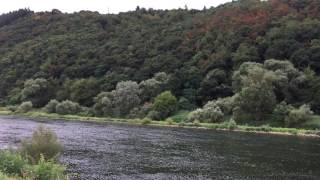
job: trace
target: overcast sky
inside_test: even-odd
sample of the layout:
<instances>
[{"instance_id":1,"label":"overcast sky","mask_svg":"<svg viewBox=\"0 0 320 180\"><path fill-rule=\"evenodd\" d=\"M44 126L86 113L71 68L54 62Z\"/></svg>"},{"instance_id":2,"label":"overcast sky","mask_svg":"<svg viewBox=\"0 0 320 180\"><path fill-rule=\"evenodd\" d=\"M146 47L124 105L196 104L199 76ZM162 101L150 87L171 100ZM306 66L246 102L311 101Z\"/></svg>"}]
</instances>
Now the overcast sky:
<instances>
[{"instance_id":1,"label":"overcast sky","mask_svg":"<svg viewBox=\"0 0 320 180\"><path fill-rule=\"evenodd\" d=\"M188 8L201 9L205 6L208 8L212 6L216 6L223 3L233 1L231 0L0 0L1 3L0 8L0 14L5 13L22 8L29 8L35 11L49 11L53 9L58 9L64 12L68 12L70 13L82 10L100 11L98 12L103 13L115 13L122 12L135 9L138 4L141 7L159 9L169 9L184 8L187 4Z\"/></svg>"}]
</instances>

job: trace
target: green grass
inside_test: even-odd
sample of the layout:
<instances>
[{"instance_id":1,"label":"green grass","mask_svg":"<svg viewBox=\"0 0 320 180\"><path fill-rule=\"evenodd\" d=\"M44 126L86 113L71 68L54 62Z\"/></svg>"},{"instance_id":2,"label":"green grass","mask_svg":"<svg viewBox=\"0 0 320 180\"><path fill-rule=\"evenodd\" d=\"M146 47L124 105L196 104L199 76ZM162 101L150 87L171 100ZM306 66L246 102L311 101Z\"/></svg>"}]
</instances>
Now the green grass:
<instances>
[{"instance_id":1,"label":"green grass","mask_svg":"<svg viewBox=\"0 0 320 180\"><path fill-rule=\"evenodd\" d=\"M47 120L55 120L78 121L88 122L103 123L121 123L139 125L144 125L161 126L172 127L195 128L209 129L224 130L230 130L246 132L252 132L275 133L280 134L301 135L305 135L320 136L320 130L318 129L310 130L304 129L288 128L272 127L268 125L253 126L247 125L239 125L229 124L229 121L225 121L224 123L202 123L198 122L194 123L186 123L181 120L187 117L188 111L183 111L179 112L175 115L167 119L171 120L163 121L155 121L148 119L126 119L118 118L96 117L88 117L76 115L68 115L50 114L37 110L33 110L29 112L25 113L11 113L5 110L0 110L0 115L14 115L27 117L36 119ZM315 116L312 121L307 123L318 124L320 120L320 116Z\"/></svg>"}]
</instances>

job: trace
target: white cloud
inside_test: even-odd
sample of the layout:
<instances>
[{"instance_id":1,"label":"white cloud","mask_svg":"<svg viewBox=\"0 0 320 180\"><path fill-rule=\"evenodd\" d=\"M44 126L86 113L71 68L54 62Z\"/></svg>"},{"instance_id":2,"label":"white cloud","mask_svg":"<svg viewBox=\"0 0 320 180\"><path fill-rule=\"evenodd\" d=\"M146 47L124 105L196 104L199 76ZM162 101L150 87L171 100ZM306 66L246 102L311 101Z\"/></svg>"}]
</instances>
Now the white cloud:
<instances>
[{"instance_id":1,"label":"white cloud","mask_svg":"<svg viewBox=\"0 0 320 180\"><path fill-rule=\"evenodd\" d=\"M226 2L230 2L232 0L0 0L1 3L0 8L0 13L4 13L22 8L29 8L35 11L49 11L53 9L58 9L64 12L69 12L71 13L76 11L85 10L98 11L101 13L115 13L122 12L130 10L134 10L138 5L141 7L159 9L169 9L184 8L186 4L190 8L198 9L202 9L204 6L209 7L218 5Z\"/></svg>"}]
</instances>

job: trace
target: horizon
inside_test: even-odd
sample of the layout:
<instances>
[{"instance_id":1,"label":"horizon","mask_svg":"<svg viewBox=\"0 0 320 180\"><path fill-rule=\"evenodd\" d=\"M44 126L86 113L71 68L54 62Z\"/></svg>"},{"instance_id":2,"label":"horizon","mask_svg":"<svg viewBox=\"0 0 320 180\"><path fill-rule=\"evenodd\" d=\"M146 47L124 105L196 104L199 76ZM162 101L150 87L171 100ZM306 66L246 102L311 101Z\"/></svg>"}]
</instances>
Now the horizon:
<instances>
[{"instance_id":1,"label":"horizon","mask_svg":"<svg viewBox=\"0 0 320 180\"><path fill-rule=\"evenodd\" d=\"M225 3L231 2L233 0L219 0L215 1L207 0L180 0L176 1L164 0L160 2L157 2L145 0L111 0L107 1L103 0L81 0L83 1L70 0L66 2L62 0L51 1L47 1L43 3L44 1L36 0L31 0L27 1L23 0L12 0L3 4L0 8L0 14L4 14L20 9L26 8L36 12L50 11L53 9L57 9L64 13L72 13L82 11L96 11L102 14L117 14L123 12L133 11L137 7L149 9L150 8L157 10L169 10L183 8L186 6L190 9L202 9L205 7L209 8L218 6Z\"/></svg>"}]
</instances>

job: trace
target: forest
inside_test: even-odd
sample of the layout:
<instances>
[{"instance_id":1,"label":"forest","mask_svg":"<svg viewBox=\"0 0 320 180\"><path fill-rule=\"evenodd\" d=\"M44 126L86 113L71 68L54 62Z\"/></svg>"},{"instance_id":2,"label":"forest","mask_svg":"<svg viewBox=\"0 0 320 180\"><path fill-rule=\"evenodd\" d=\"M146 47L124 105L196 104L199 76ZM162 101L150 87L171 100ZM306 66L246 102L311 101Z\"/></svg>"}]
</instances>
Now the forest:
<instances>
[{"instance_id":1,"label":"forest","mask_svg":"<svg viewBox=\"0 0 320 180\"><path fill-rule=\"evenodd\" d=\"M163 120L176 115L183 114L183 121L194 122L218 123L229 120L238 124L266 124L279 127L298 127L320 113L320 0L239 0L215 7L205 7L201 10L188 9L164 10L147 9L139 7L134 11L116 14L101 14L97 12L83 11L70 14L54 9L49 12L34 12L28 8L0 15L0 103L12 111L26 112L33 108L42 109L48 113L67 114L77 114L83 116L133 118Z\"/></svg>"}]
</instances>

